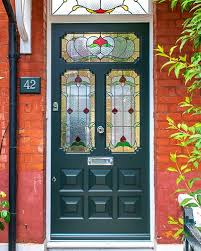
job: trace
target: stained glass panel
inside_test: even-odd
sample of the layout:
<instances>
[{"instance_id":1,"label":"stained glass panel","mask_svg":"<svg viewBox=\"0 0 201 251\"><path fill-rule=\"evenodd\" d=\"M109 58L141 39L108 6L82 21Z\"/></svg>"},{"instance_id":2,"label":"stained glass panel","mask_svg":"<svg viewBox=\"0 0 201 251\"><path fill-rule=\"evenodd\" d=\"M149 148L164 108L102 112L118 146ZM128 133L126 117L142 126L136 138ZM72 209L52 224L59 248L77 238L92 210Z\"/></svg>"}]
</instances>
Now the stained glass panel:
<instances>
[{"instance_id":1,"label":"stained glass panel","mask_svg":"<svg viewBox=\"0 0 201 251\"><path fill-rule=\"evenodd\" d=\"M128 70L120 71L122 70L112 70L107 77L107 86L106 93L107 97L106 102L106 123L107 127L106 136L106 140L107 148L114 152L135 152L140 146L140 78L134 71Z\"/></svg>"},{"instance_id":2,"label":"stained glass panel","mask_svg":"<svg viewBox=\"0 0 201 251\"><path fill-rule=\"evenodd\" d=\"M65 61L70 62L132 62L136 60L139 56L140 42L139 38L133 33L91 33L75 34L67 34L62 40L62 56Z\"/></svg>"},{"instance_id":3,"label":"stained glass panel","mask_svg":"<svg viewBox=\"0 0 201 251\"><path fill-rule=\"evenodd\" d=\"M92 151L95 145L95 76L88 70L72 70L65 72L61 79L61 145L62 149L66 152L88 152Z\"/></svg>"},{"instance_id":4,"label":"stained glass panel","mask_svg":"<svg viewBox=\"0 0 201 251\"><path fill-rule=\"evenodd\" d=\"M55 15L78 15L107 14L147 14L149 11L149 1L147 0L52 0L52 14Z\"/></svg>"}]
</instances>

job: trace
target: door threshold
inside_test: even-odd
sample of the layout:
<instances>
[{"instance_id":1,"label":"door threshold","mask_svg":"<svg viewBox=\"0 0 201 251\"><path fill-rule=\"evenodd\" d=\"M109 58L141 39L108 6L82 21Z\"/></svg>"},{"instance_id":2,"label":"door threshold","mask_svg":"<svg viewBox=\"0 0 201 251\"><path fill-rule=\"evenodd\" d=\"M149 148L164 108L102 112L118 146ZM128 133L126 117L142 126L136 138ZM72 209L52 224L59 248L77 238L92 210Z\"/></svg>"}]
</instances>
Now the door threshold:
<instances>
[{"instance_id":1,"label":"door threshold","mask_svg":"<svg viewBox=\"0 0 201 251\"><path fill-rule=\"evenodd\" d=\"M107 241L67 241L64 242L62 241L51 241L47 242L47 248L50 249L76 249L88 249L86 248L95 249L107 248L110 249L131 249L131 248L143 250L148 249L146 250L154 249L154 242L148 241L132 241L134 242L128 241L109 241L105 240Z\"/></svg>"}]
</instances>

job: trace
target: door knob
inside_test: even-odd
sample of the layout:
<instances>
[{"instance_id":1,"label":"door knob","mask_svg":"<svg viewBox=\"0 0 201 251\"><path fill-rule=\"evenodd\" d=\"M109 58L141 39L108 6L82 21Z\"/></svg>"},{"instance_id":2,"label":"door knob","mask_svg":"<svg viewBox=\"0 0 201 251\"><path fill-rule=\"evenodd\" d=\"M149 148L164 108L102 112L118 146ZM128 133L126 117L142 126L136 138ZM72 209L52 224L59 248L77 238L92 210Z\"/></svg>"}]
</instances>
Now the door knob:
<instances>
[{"instance_id":1,"label":"door knob","mask_svg":"<svg viewBox=\"0 0 201 251\"><path fill-rule=\"evenodd\" d=\"M97 127L97 131L99 134L103 134L105 130L103 126L99 126Z\"/></svg>"}]
</instances>

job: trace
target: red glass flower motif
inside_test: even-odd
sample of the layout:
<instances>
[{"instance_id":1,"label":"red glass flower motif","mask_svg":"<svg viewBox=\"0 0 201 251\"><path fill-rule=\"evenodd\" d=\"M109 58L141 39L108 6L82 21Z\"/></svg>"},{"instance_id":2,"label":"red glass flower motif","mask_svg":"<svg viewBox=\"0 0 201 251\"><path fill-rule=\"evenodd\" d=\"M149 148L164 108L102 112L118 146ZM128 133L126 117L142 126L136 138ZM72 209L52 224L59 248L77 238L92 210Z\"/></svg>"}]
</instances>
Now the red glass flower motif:
<instances>
[{"instance_id":1,"label":"red glass flower motif","mask_svg":"<svg viewBox=\"0 0 201 251\"><path fill-rule=\"evenodd\" d=\"M100 36L99 38L93 41L93 44L96 44L100 46L100 47L104 45L104 44L108 44L108 41Z\"/></svg>"},{"instance_id":2,"label":"red glass flower motif","mask_svg":"<svg viewBox=\"0 0 201 251\"><path fill-rule=\"evenodd\" d=\"M131 107L128 111L131 115L134 111L135 110Z\"/></svg>"},{"instance_id":3,"label":"red glass flower motif","mask_svg":"<svg viewBox=\"0 0 201 251\"><path fill-rule=\"evenodd\" d=\"M75 79L75 83L78 85L80 85L81 81L82 83L82 79L78 74L77 77Z\"/></svg>"},{"instance_id":4,"label":"red glass flower motif","mask_svg":"<svg viewBox=\"0 0 201 251\"><path fill-rule=\"evenodd\" d=\"M123 136L120 138L120 142L126 142L126 140L127 140L125 136Z\"/></svg>"},{"instance_id":5,"label":"red glass flower motif","mask_svg":"<svg viewBox=\"0 0 201 251\"><path fill-rule=\"evenodd\" d=\"M101 9L101 8L97 10L94 11L98 14L103 14L108 10Z\"/></svg>"},{"instance_id":6,"label":"red glass flower motif","mask_svg":"<svg viewBox=\"0 0 201 251\"><path fill-rule=\"evenodd\" d=\"M67 110L68 114L70 114L74 111L70 108Z\"/></svg>"},{"instance_id":7,"label":"red glass flower motif","mask_svg":"<svg viewBox=\"0 0 201 251\"><path fill-rule=\"evenodd\" d=\"M115 114L119 111L115 108L113 108L112 113Z\"/></svg>"},{"instance_id":8,"label":"red glass flower motif","mask_svg":"<svg viewBox=\"0 0 201 251\"><path fill-rule=\"evenodd\" d=\"M119 81L120 82L122 86L124 86L126 82L126 79L124 75L122 75Z\"/></svg>"},{"instance_id":9,"label":"red glass flower motif","mask_svg":"<svg viewBox=\"0 0 201 251\"><path fill-rule=\"evenodd\" d=\"M89 109L87 107L82 111L86 114L90 113L89 112Z\"/></svg>"},{"instance_id":10,"label":"red glass flower motif","mask_svg":"<svg viewBox=\"0 0 201 251\"><path fill-rule=\"evenodd\" d=\"M81 140L79 136L77 136L75 140L77 141L75 142L80 142Z\"/></svg>"}]
</instances>

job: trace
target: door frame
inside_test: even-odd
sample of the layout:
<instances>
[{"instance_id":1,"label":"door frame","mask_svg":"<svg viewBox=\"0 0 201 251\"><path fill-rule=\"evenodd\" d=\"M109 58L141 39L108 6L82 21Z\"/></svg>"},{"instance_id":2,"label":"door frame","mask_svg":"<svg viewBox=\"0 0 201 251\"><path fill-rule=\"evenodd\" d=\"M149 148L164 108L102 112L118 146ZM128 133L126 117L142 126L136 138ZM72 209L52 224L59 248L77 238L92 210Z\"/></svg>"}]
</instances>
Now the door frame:
<instances>
[{"instance_id":1,"label":"door frame","mask_svg":"<svg viewBox=\"0 0 201 251\"><path fill-rule=\"evenodd\" d=\"M100 16L79 16L79 20L76 16L51 16L50 5L50 0L48 0L47 3L47 92L46 119L47 123L46 140L46 239L48 248L54 247L69 248L131 248L135 247L142 248L149 248L154 247L155 235L155 194L154 183L155 185L154 176L154 107L154 92L153 69L153 14L141 15L114 15L104 17L104 22ZM150 28L149 37L150 46L149 51L149 61L150 69L149 67L150 76L149 74L150 83L149 94L150 100L149 105L150 119L149 124L150 154L149 158L150 164L149 175L150 173L150 188L149 186L150 194L150 235L151 237L149 241L102 241L81 241L77 242L73 241L64 241L66 242L58 241L52 241L50 237L51 229L50 224L51 226L51 110L52 106L51 101L51 62L52 58L51 53L51 25L54 23L68 23L66 24L75 23L119 23L142 23L144 22L149 23Z\"/></svg>"}]
</instances>

